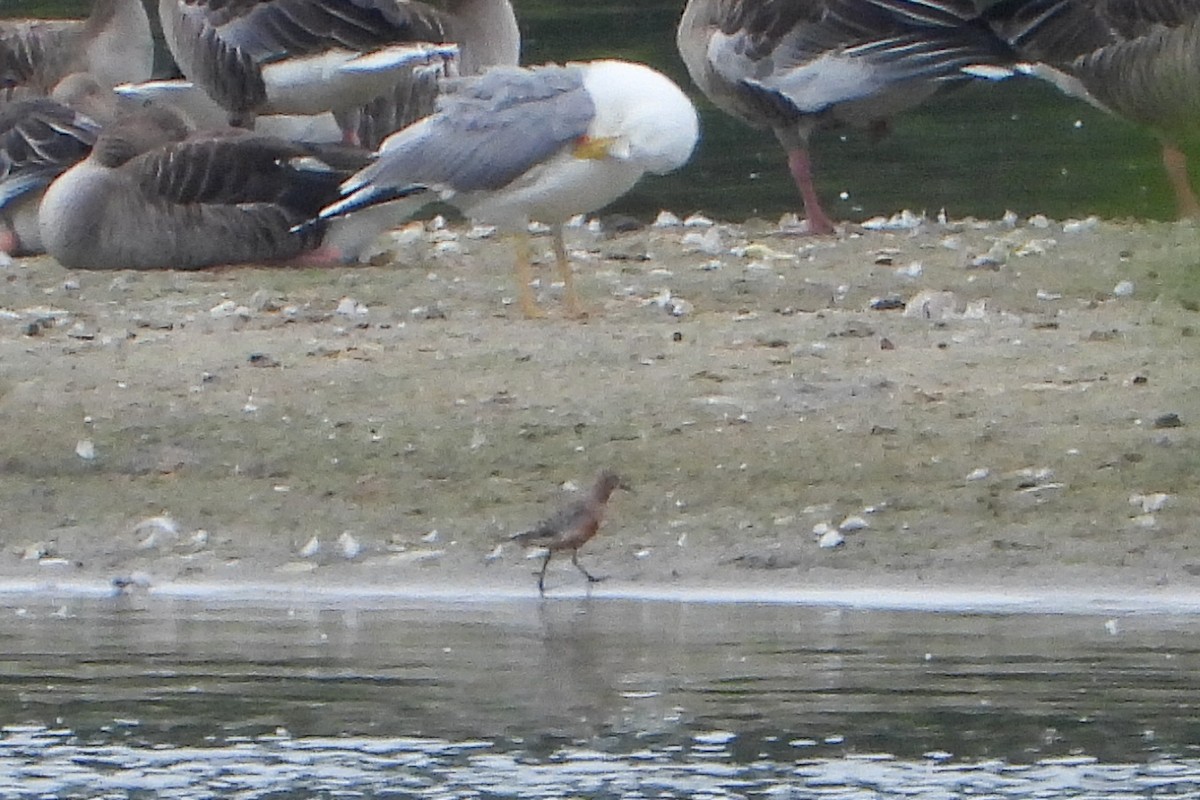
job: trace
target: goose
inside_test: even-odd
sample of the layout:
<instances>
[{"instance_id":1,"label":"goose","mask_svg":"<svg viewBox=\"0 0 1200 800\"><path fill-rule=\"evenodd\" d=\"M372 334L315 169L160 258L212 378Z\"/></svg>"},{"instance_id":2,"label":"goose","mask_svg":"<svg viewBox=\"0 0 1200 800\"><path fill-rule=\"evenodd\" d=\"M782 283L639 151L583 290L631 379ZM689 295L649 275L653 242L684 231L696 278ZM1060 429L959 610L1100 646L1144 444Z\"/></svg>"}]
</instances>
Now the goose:
<instances>
[{"instance_id":1,"label":"goose","mask_svg":"<svg viewBox=\"0 0 1200 800\"><path fill-rule=\"evenodd\" d=\"M698 116L690 100L672 80L645 65L625 61L605 60L528 68L497 67L471 78L460 78L439 97L436 113L386 138L374 162L341 185L342 198L321 210L318 221L354 216L375 207L391 208L390 222L397 222L436 199L455 205L466 217L506 228L517 235L516 269L520 306L526 317L543 316L531 289L528 226L532 219L553 225L556 265L564 286L566 313L579 317L586 313L575 291L562 235L562 223L574 215L594 211L624 194L646 173L667 173L687 163L699 137Z\"/></svg>"},{"instance_id":2,"label":"goose","mask_svg":"<svg viewBox=\"0 0 1200 800\"><path fill-rule=\"evenodd\" d=\"M340 253L322 249L332 231L328 225L291 230L338 196L338 185L351 171L316 168L309 148L242 129L192 133L177 113L167 108L149 107L118 119L100 133L88 157L52 182L40 204L40 232L48 254L71 269L190 269L248 263L335 263Z\"/></svg>"},{"instance_id":3,"label":"goose","mask_svg":"<svg viewBox=\"0 0 1200 800\"><path fill-rule=\"evenodd\" d=\"M446 0L436 7L447 40L455 42L460 48L459 58L447 69L428 68L416 69L400 76L392 90L360 109L347 119L347 123L353 126L355 141L370 149L376 149L385 137L433 113L442 78L458 76L473 76L493 66L517 66L520 59L520 32L510 0Z\"/></svg>"},{"instance_id":4,"label":"goose","mask_svg":"<svg viewBox=\"0 0 1200 800\"><path fill-rule=\"evenodd\" d=\"M1200 0L1004 0L988 11L994 27L1027 62L1025 70L1056 85L1062 91L1151 130L1160 139L1162 158L1180 216L1200 220L1200 204L1188 176L1187 157L1182 147L1200 126Z\"/></svg>"},{"instance_id":5,"label":"goose","mask_svg":"<svg viewBox=\"0 0 1200 800\"><path fill-rule=\"evenodd\" d=\"M112 89L119 96L137 103L169 106L180 112L198 130L225 128L228 123L228 114L205 90L190 81L178 79L158 79L134 83L119 84ZM305 115L265 115L256 118L253 131L290 140L316 144L340 142L345 138L342 128L331 112L321 114Z\"/></svg>"},{"instance_id":6,"label":"goose","mask_svg":"<svg viewBox=\"0 0 1200 800\"><path fill-rule=\"evenodd\" d=\"M4 104L0 109L0 251L15 256L33 255L44 251L39 229L37 211L43 192L54 179L87 156L100 131L100 124L69 106L49 98L32 98Z\"/></svg>"},{"instance_id":7,"label":"goose","mask_svg":"<svg viewBox=\"0 0 1200 800\"><path fill-rule=\"evenodd\" d=\"M24 19L0 20L0 85L8 89L25 86L45 96L67 75L78 72L89 72L102 86L111 87L119 83L142 81L151 78L153 66L153 42L150 23L142 0L94 0L90 16L84 20L38 20Z\"/></svg>"},{"instance_id":8,"label":"goose","mask_svg":"<svg viewBox=\"0 0 1200 800\"><path fill-rule=\"evenodd\" d=\"M450 16L430 5L412 0L160 0L159 9L167 44L185 77L203 87L230 115L230 124L248 126L257 114L312 114L351 111L391 91L396 81L420 66L437 66L462 55L449 36ZM459 0L455 4L476 14L469 20L482 31L516 29L509 0ZM471 27L460 19L463 31Z\"/></svg>"},{"instance_id":9,"label":"goose","mask_svg":"<svg viewBox=\"0 0 1200 800\"><path fill-rule=\"evenodd\" d=\"M49 97L32 97L0 105L0 251L15 256L35 255L44 252L38 221L38 210L43 194L51 182L68 169L87 157L103 125L110 123L119 112L119 100L87 73L72 73L57 84Z\"/></svg>"},{"instance_id":10,"label":"goose","mask_svg":"<svg viewBox=\"0 0 1200 800\"><path fill-rule=\"evenodd\" d=\"M692 80L717 107L754 127L772 130L787 153L789 169L803 200L809 233L835 233L834 221L825 211L814 187L808 141L816 130L848 125L883 131L890 117L920 104L945 85L975 77L1008 76L1011 53L985 23L972 0L688 0L678 27L676 43Z\"/></svg>"}]
</instances>

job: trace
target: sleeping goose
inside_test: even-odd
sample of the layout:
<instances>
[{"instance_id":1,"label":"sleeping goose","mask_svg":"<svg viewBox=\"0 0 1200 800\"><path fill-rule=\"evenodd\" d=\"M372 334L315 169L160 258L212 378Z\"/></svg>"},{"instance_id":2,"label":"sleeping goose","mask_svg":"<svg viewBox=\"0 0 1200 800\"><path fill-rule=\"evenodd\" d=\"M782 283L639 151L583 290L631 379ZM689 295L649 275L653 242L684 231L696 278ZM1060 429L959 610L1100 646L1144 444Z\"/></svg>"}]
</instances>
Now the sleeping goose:
<instances>
[{"instance_id":1,"label":"sleeping goose","mask_svg":"<svg viewBox=\"0 0 1200 800\"><path fill-rule=\"evenodd\" d=\"M69 269L194 269L222 265L277 262L330 263L341 254L320 249L330 232L327 225L291 230L338 196L338 184L351 172L312 167L312 152L303 146L240 129L193 134L174 111L152 106L118 120L101 132L88 158L59 177L48 189L40 207L41 234L48 253Z\"/></svg>"},{"instance_id":2,"label":"sleeping goose","mask_svg":"<svg viewBox=\"0 0 1200 800\"><path fill-rule=\"evenodd\" d=\"M309 114L350 111L390 91L398 78L421 64L436 65L460 54L456 47L430 45L450 42L445 14L424 3L407 0L160 0L160 13L166 41L180 69L188 79L203 87L230 115L230 123L249 127L255 114ZM479 24L490 25L491 16L510 9L506 0L469 0L468 4L488 11Z\"/></svg>"},{"instance_id":3,"label":"sleeping goose","mask_svg":"<svg viewBox=\"0 0 1200 800\"><path fill-rule=\"evenodd\" d=\"M38 222L38 208L45 190L56 177L87 157L103 125L110 123L119 112L118 99L87 73L74 73L61 80L49 97L35 97L0 105L0 251L13 255L32 255L44 252Z\"/></svg>"},{"instance_id":4,"label":"sleeping goose","mask_svg":"<svg viewBox=\"0 0 1200 800\"><path fill-rule=\"evenodd\" d=\"M100 130L99 123L64 104L49 98L33 98L5 104L0 109L0 251L13 255L31 255L44 251L38 227L37 209L45 188L60 174L87 156Z\"/></svg>"},{"instance_id":5,"label":"sleeping goose","mask_svg":"<svg viewBox=\"0 0 1200 800\"><path fill-rule=\"evenodd\" d=\"M689 0L677 31L677 45L693 81L716 106L754 127L771 129L787 152L790 171L803 199L810 233L834 233L834 222L823 209L813 184L808 142L813 131L847 124L881 130L891 116L918 105L947 84L965 80L987 65L1004 65L1010 53L979 17L974 0Z\"/></svg>"},{"instance_id":6,"label":"sleeping goose","mask_svg":"<svg viewBox=\"0 0 1200 800\"><path fill-rule=\"evenodd\" d=\"M147 80L151 75L153 64L153 42L149 20L142 0L94 0L90 16L85 20L0 20L0 85L6 88L25 87L44 95L70 73L89 72L102 86L111 87L122 82Z\"/></svg>"},{"instance_id":7,"label":"sleeping goose","mask_svg":"<svg viewBox=\"0 0 1200 800\"><path fill-rule=\"evenodd\" d=\"M389 214L388 223L395 224L436 199L452 204L472 219L502 226L517 235L516 269L520 307L527 317L543 316L532 293L528 229L531 219L553 224L555 255L568 314L579 317L585 313L575 291L562 235L562 223L574 215L594 211L628 192L646 173L661 174L681 167L690 157L698 138L698 119L691 101L670 79L642 64L608 60L530 68L498 67L472 78L462 78L439 97L436 113L386 138L375 161L341 185L342 198L322 210L318 221L358 216L376 209Z\"/></svg>"},{"instance_id":8,"label":"sleeping goose","mask_svg":"<svg viewBox=\"0 0 1200 800\"><path fill-rule=\"evenodd\" d=\"M1200 219L1200 204L1188 178L1187 159L1181 147L1200 127L1200 0L1003 0L989 11L994 26L1024 59L1033 62L1028 71L1055 84L1063 91L1152 130L1161 140L1163 162L1176 198L1180 216Z\"/></svg>"}]
</instances>

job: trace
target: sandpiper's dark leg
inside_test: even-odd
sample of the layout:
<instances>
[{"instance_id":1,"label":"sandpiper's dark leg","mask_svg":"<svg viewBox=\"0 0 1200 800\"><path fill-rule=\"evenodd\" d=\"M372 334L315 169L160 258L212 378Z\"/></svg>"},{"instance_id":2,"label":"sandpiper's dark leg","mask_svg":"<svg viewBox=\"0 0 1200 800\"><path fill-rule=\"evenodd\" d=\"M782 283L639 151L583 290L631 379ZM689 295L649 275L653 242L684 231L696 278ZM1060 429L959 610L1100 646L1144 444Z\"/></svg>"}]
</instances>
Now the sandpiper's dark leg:
<instances>
[{"instance_id":1,"label":"sandpiper's dark leg","mask_svg":"<svg viewBox=\"0 0 1200 800\"><path fill-rule=\"evenodd\" d=\"M572 555L572 562L580 572L582 572L590 583L594 583L599 582L605 579L604 577L600 577L594 576L587 571L577 560L578 552L576 549Z\"/></svg>"},{"instance_id":2,"label":"sandpiper's dark leg","mask_svg":"<svg viewBox=\"0 0 1200 800\"><path fill-rule=\"evenodd\" d=\"M538 584L539 594L544 597L544 579L547 568L553 554L553 551L547 550L539 575Z\"/></svg>"}]
</instances>

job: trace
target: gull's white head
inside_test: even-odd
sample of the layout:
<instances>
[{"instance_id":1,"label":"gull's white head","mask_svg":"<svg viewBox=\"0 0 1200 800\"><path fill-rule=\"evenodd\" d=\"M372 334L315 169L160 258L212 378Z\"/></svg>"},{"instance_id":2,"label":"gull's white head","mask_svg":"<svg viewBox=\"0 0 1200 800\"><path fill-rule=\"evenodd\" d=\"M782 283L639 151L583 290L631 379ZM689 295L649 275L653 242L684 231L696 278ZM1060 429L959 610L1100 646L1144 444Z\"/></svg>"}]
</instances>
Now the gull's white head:
<instances>
[{"instance_id":1,"label":"gull's white head","mask_svg":"<svg viewBox=\"0 0 1200 800\"><path fill-rule=\"evenodd\" d=\"M645 65L617 60L601 60L579 64L584 70L584 86L592 99L597 113L587 135L592 139L612 138L609 155L640 165L645 171L657 174L673 171L687 163L699 139L699 122L697 112L687 95L669 78Z\"/></svg>"}]
</instances>

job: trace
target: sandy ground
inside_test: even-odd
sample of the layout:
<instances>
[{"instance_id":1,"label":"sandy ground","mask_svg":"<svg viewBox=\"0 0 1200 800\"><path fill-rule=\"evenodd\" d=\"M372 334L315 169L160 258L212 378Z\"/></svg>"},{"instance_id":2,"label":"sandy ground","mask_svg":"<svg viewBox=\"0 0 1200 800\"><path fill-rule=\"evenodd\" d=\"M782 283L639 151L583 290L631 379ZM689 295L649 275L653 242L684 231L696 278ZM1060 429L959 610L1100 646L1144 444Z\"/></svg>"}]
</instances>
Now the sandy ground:
<instances>
[{"instance_id":1,"label":"sandy ground","mask_svg":"<svg viewBox=\"0 0 1200 800\"><path fill-rule=\"evenodd\" d=\"M1188 225L1032 221L925 223L819 239L787 235L775 223L647 228L608 236L578 228L568 236L582 292L597 312L584 322L564 319L543 236L545 320L523 320L512 304L511 242L460 227L405 230L379 265L328 271L250 268L198 273L70 273L47 258L19 260L4 268L0 318L0 580L106 580L285 582L303 585L466 585L533 589L537 560L505 540L561 503L565 484L587 485L601 468L616 468L635 488L614 496L605 528L580 557L615 586L728 586L1077 587L1126 591L1200 588L1197 476L1200 232ZM552 563L547 586L578 589L582 582L565 557Z\"/></svg>"}]
</instances>

